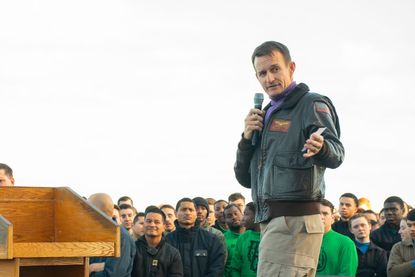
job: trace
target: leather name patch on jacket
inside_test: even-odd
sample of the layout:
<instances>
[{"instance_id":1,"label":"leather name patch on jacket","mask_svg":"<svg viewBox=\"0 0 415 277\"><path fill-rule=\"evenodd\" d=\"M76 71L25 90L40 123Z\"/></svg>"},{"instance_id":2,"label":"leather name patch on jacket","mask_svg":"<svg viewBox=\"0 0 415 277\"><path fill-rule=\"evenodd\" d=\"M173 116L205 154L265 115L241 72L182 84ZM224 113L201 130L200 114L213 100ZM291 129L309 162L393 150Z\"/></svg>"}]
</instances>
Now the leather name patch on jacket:
<instances>
[{"instance_id":1,"label":"leather name patch on jacket","mask_svg":"<svg viewBox=\"0 0 415 277\"><path fill-rule=\"evenodd\" d=\"M325 103L317 102L315 104L315 108L316 112L322 113L326 113L330 115L331 115L329 108Z\"/></svg>"},{"instance_id":2,"label":"leather name patch on jacket","mask_svg":"<svg viewBox=\"0 0 415 277\"><path fill-rule=\"evenodd\" d=\"M291 121L290 120L282 119L274 119L270 125L270 131L277 132L288 132L289 128L290 128Z\"/></svg>"}]
</instances>

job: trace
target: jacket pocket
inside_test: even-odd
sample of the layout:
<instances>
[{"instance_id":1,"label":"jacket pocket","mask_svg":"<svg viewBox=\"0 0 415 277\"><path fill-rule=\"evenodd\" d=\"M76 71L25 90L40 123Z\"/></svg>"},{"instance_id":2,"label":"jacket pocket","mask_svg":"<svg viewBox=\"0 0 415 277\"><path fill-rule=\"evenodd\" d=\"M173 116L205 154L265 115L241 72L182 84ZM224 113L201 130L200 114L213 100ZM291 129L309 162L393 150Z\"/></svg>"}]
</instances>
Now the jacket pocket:
<instances>
[{"instance_id":1,"label":"jacket pocket","mask_svg":"<svg viewBox=\"0 0 415 277\"><path fill-rule=\"evenodd\" d=\"M283 153L278 153L275 157L272 166L268 168L269 172L265 175L264 184L270 198L284 200L308 200L313 192L314 182L314 167L311 160L303 158L301 152L285 152Z\"/></svg>"}]
</instances>

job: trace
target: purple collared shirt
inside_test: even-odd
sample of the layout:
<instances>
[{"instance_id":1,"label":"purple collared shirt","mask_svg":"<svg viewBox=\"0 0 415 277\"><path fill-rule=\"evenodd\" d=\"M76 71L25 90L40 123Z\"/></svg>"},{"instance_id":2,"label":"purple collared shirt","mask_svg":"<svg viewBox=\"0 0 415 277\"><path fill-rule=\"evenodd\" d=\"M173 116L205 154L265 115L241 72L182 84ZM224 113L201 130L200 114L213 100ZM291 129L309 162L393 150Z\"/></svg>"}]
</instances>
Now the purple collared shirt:
<instances>
[{"instance_id":1,"label":"purple collared shirt","mask_svg":"<svg viewBox=\"0 0 415 277\"><path fill-rule=\"evenodd\" d=\"M284 101L287 95L291 93L295 88L296 87L296 83L294 80L283 92L279 94L275 97L272 99L271 97L271 107L269 107L266 113L265 118L264 127L268 122L269 118L273 111L280 107Z\"/></svg>"}]
</instances>

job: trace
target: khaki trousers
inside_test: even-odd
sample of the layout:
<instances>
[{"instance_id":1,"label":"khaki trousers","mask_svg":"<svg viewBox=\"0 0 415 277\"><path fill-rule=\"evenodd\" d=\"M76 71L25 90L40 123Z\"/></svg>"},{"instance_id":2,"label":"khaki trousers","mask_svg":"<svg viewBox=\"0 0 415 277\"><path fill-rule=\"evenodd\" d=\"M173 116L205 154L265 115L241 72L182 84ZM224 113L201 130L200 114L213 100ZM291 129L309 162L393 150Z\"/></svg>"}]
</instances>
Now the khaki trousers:
<instances>
[{"instance_id":1,"label":"khaki trousers","mask_svg":"<svg viewBox=\"0 0 415 277\"><path fill-rule=\"evenodd\" d=\"M262 277L294 277L315 276L324 229L320 215L316 215L298 216L283 216L272 219L268 224L261 224L261 239L259 247L259 256L257 276Z\"/></svg>"}]
</instances>

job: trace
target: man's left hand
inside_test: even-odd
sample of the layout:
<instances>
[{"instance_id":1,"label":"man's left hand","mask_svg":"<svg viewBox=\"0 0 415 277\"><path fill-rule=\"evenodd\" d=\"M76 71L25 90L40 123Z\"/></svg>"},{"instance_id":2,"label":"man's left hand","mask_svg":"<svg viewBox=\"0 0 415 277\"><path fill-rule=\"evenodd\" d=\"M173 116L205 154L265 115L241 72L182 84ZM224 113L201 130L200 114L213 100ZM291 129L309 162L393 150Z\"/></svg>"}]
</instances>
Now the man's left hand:
<instances>
[{"instance_id":1,"label":"man's left hand","mask_svg":"<svg viewBox=\"0 0 415 277\"><path fill-rule=\"evenodd\" d=\"M307 149L307 152L302 157L309 158L319 153L323 147L324 145L324 137L315 132L310 137L306 142L304 146L305 149Z\"/></svg>"}]
</instances>

